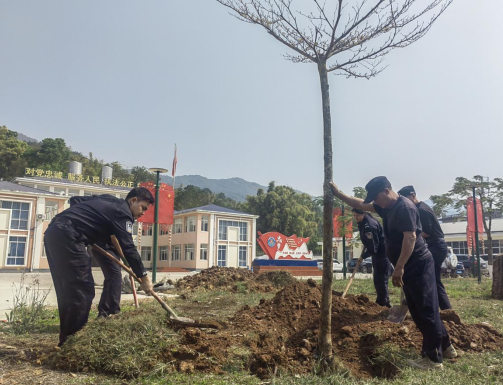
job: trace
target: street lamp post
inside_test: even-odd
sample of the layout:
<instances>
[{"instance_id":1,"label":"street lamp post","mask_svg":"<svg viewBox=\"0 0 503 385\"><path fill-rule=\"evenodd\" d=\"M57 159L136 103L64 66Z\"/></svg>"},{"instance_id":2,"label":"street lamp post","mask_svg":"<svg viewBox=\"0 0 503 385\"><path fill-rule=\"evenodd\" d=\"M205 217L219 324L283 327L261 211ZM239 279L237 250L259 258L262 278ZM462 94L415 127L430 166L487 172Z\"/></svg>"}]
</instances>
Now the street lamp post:
<instances>
[{"instance_id":1,"label":"street lamp post","mask_svg":"<svg viewBox=\"0 0 503 385\"><path fill-rule=\"evenodd\" d=\"M158 257L158 225L159 205L159 201L158 203L159 198L160 178L160 173L165 173L169 170L162 168L150 168L149 171L156 173L155 197L154 218L153 246L153 252L152 275L152 282L155 283L156 281L157 257Z\"/></svg>"}]
</instances>

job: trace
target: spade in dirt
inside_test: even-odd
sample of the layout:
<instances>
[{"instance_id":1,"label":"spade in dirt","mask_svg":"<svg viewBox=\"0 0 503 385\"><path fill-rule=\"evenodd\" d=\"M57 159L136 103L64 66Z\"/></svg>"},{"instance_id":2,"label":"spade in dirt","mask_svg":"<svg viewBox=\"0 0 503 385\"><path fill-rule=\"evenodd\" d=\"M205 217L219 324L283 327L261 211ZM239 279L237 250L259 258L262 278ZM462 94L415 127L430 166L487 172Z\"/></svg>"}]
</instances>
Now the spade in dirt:
<instances>
[{"instance_id":1,"label":"spade in dirt","mask_svg":"<svg viewBox=\"0 0 503 385\"><path fill-rule=\"evenodd\" d=\"M390 311L389 316L388 314L387 320L394 323L399 323L399 324L403 322L408 312L408 307L407 303L403 289L401 290L400 305L394 305Z\"/></svg>"}]
</instances>

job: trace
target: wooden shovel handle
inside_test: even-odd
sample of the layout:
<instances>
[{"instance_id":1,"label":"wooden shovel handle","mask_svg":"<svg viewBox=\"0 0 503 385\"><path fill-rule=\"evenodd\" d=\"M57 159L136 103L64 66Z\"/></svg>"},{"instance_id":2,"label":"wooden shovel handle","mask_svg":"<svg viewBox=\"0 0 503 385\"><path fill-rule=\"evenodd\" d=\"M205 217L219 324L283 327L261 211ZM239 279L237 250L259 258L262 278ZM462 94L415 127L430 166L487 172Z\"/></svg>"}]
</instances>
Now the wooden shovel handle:
<instances>
[{"instance_id":1,"label":"wooden shovel handle","mask_svg":"<svg viewBox=\"0 0 503 385\"><path fill-rule=\"evenodd\" d=\"M97 245L93 245L93 248L109 258L115 263L119 265L132 277L141 284L141 280L137 277L130 267L128 267L121 261L114 257L109 253ZM148 294L152 295L159 303L173 318L179 318L174 311L152 290ZM118 251L121 257L124 257L122 250L119 245Z\"/></svg>"},{"instance_id":2,"label":"wooden shovel handle","mask_svg":"<svg viewBox=\"0 0 503 385\"><path fill-rule=\"evenodd\" d=\"M119 253L121 258L125 265L129 266L124 256L123 255L122 250L118 241L115 235L112 235L111 238L112 243L117 253ZM139 304L136 289L133 278L130 274L129 279L130 277L130 283L132 288L134 301L135 305L135 308L139 308Z\"/></svg>"},{"instance_id":3,"label":"wooden shovel handle","mask_svg":"<svg viewBox=\"0 0 503 385\"><path fill-rule=\"evenodd\" d=\"M363 260L363 256L366 250L366 248L364 248L361 255L358 260L353 272L347 285L342 295L343 300L344 299L350 286L351 285L354 278L359 267Z\"/></svg>"}]
</instances>

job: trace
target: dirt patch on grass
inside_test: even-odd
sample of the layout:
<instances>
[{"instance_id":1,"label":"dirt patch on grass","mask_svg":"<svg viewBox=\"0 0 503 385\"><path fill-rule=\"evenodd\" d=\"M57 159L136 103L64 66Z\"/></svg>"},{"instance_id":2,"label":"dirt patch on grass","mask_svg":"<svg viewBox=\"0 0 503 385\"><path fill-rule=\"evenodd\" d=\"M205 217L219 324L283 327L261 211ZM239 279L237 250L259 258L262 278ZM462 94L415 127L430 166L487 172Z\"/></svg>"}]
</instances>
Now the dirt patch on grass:
<instances>
[{"instance_id":1,"label":"dirt patch on grass","mask_svg":"<svg viewBox=\"0 0 503 385\"><path fill-rule=\"evenodd\" d=\"M321 287L311 280L306 282L295 280L268 300L262 299L257 306L245 306L221 324L221 329L172 328L161 308L144 306L137 310L122 314L111 320L94 321L66 343L61 350L44 359L34 356L30 360L39 360L59 369L78 371L92 371L117 375L123 377L133 377L159 372L167 373L174 372L191 373L195 372L218 373L246 371L263 378L276 373L306 374L316 372L319 365L317 346L321 300ZM335 354L355 377L369 378L375 376L392 377L398 370L385 359L378 359L385 354L393 354L408 350L420 354L422 337L411 319L407 318L402 325L390 323L386 318L388 311L372 302L364 295L341 297L341 293L334 292L332 304L332 337ZM468 352L478 352L503 349L503 335L488 324L465 325L454 311L442 312L442 318L456 348Z\"/></svg>"},{"instance_id":2,"label":"dirt patch on grass","mask_svg":"<svg viewBox=\"0 0 503 385\"><path fill-rule=\"evenodd\" d=\"M272 300L262 300L258 306L252 307L246 306L228 320L227 328L215 334L208 334L202 331L191 329L184 330L183 345L200 353L192 359L195 367L206 361L205 370L211 370L208 357L216 358L218 363L214 369L221 370L229 356L229 349L233 346L241 346L249 351L242 367L261 377L266 377L277 370L301 374L311 373L317 370L318 360L316 352L321 301L321 287L313 281L303 282L298 281L284 288ZM364 295L341 297L341 293L334 292L332 307L332 336L335 353L356 377L391 376L397 371L380 367L374 358L378 348L386 344L402 349L411 349L419 353L423 338L410 318L400 325L391 323L386 320L387 310L372 302ZM449 311L443 313L444 323L456 347L460 350L476 352L503 349L503 338L499 332L487 324L466 325L462 323L456 313Z\"/></svg>"},{"instance_id":3,"label":"dirt patch on grass","mask_svg":"<svg viewBox=\"0 0 503 385\"><path fill-rule=\"evenodd\" d=\"M283 271L273 271L260 274L253 273L252 271L245 269L222 267L215 266L204 270L197 274L185 277L176 282L176 288L186 290L223 290L231 292L271 292L283 287L295 281L295 279L289 272Z\"/></svg>"}]
</instances>

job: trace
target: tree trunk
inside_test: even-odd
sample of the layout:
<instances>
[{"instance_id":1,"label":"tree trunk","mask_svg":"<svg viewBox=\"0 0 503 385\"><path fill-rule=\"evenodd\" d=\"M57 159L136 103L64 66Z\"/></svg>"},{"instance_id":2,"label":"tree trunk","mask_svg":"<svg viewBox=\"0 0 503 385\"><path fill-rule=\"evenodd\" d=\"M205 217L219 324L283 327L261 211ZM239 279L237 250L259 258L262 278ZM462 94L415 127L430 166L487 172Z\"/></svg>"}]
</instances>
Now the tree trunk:
<instances>
[{"instance_id":1,"label":"tree trunk","mask_svg":"<svg viewBox=\"0 0 503 385\"><path fill-rule=\"evenodd\" d=\"M493 265L493 274L492 291L491 298L503 300L503 254L495 257Z\"/></svg>"},{"instance_id":2,"label":"tree trunk","mask_svg":"<svg viewBox=\"0 0 503 385\"><path fill-rule=\"evenodd\" d=\"M324 180L323 189L324 193L323 200L324 204L323 215L323 265L322 288L322 296L319 339L318 343L318 347L324 368L329 369L335 367L335 362L333 356L331 330L332 298L333 268L332 256L333 242L333 195L329 183L333 180L332 161L332 145L331 122L329 90L328 75L326 66L326 62L318 63L322 98L323 122L324 154Z\"/></svg>"},{"instance_id":3,"label":"tree trunk","mask_svg":"<svg viewBox=\"0 0 503 385\"><path fill-rule=\"evenodd\" d=\"M488 247L487 253L488 255L488 263L489 265L493 265L493 242L492 235L490 230L489 230L487 231L486 231Z\"/></svg>"}]
</instances>

